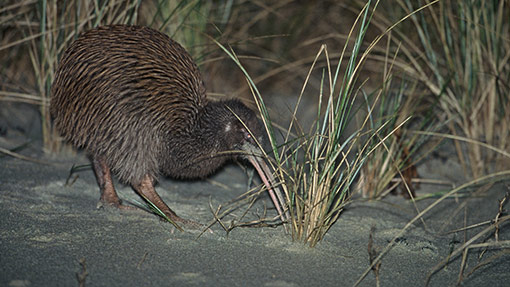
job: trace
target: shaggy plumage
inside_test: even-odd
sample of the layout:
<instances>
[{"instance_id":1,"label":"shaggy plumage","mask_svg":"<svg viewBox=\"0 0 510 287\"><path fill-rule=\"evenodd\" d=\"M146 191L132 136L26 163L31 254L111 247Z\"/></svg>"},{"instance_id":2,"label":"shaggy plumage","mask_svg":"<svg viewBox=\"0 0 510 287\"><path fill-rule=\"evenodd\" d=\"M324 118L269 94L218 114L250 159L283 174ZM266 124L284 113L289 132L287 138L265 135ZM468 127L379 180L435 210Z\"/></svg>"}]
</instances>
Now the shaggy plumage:
<instances>
[{"instance_id":1,"label":"shaggy plumage","mask_svg":"<svg viewBox=\"0 0 510 287\"><path fill-rule=\"evenodd\" d=\"M256 135L258 141L263 142L263 130L253 111L237 100L209 101L206 97L205 88L198 68L184 48L164 34L146 27L119 25L100 27L86 32L70 45L62 57L52 86L51 113L57 128L65 139L77 147L85 149L92 159L102 194L102 200L112 205L121 206L111 181L110 170L124 182L132 185L138 192L152 200L159 201L164 211L172 217L178 218L162 201L154 190L153 184L160 173L177 178L198 178L208 176L233 155L227 151L242 150L253 152L258 146L252 135ZM247 156L250 161L254 160L254 156Z\"/></svg>"}]
</instances>

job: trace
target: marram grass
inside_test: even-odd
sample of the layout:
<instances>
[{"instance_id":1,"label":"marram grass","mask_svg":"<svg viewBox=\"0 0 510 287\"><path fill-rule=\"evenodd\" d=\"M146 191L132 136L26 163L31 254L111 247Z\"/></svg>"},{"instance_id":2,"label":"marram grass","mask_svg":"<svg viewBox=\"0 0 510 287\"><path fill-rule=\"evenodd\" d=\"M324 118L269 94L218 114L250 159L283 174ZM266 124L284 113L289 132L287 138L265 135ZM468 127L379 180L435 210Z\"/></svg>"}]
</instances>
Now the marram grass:
<instances>
[{"instance_id":1,"label":"marram grass","mask_svg":"<svg viewBox=\"0 0 510 287\"><path fill-rule=\"evenodd\" d=\"M275 171L275 175L285 196L290 219L289 223L293 239L315 246L325 235L338 218L350 198L361 169L370 155L382 147L385 140L410 119L406 118L391 129L383 130L390 121L386 120L376 129L367 128L368 119L372 116L372 108L368 113L360 128L350 134L344 134L351 118L355 100L361 90L355 88L360 69L374 43L370 45L368 50L362 53L361 49L366 31L378 2L372 7L369 0L356 20L348 37L353 43L343 76L340 78L340 71L350 40L346 43L337 64L336 70L332 69L327 47L323 44L311 66L301 92L294 112L290 115L293 119L284 134L284 144L277 143L272 124L267 108L258 89L234 52L215 40L218 46L234 61L245 75L267 131L272 149L270 153L272 158L268 157ZM297 119L297 111L309 79L316 68L316 63L322 59L326 62L326 67L320 70L321 75L321 87L317 96L319 105L316 115L316 122L308 132L303 131Z\"/></svg>"},{"instance_id":2,"label":"marram grass","mask_svg":"<svg viewBox=\"0 0 510 287\"><path fill-rule=\"evenodd\" d=\"M439 121L446 123L451 135L464 137L477 141L481 141L501 150L510 150L510 130L508 122L510 115L510 40L509 1L441 1L435 5L429 5L424 13L411 15L412 25L401 26L395 32L394 41L401 41L403 52L399 58L408 63L406 72L421 82L437 100L436 115ZM476 178L491 172L503 170L508 166L509 161L498 153L485 149L481 146L454 140L458 158L468 177ZM419 2L408 0L397 1L401 10L396 9L396 17L400 17L399 13L408 14Z\"/></svg>"}]
</instances>

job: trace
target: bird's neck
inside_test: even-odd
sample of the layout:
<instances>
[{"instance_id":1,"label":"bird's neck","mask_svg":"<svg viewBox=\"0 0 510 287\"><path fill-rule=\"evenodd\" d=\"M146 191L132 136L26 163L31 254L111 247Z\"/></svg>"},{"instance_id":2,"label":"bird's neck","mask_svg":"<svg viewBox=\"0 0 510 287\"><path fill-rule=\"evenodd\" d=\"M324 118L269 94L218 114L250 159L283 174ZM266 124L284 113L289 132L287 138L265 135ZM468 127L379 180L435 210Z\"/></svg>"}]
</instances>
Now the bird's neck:
<instances>
[{"instance_id":1,"label":"bird's neck","mask_svg":"<svg viewBox=\"0 0 510 287\"><path fill-rule=\"evenodd\" d=\"M231 157L227 154L222 154L222 141L221 134L215 116L210 107L206 106L200 113L196 123L189 132L181 133L178 136L174 135L170 135L167 140L165 155L166 161L162 167L162 172L169 176L180 178L203 178L213 173Z\"/></svg>"}]
</instances>

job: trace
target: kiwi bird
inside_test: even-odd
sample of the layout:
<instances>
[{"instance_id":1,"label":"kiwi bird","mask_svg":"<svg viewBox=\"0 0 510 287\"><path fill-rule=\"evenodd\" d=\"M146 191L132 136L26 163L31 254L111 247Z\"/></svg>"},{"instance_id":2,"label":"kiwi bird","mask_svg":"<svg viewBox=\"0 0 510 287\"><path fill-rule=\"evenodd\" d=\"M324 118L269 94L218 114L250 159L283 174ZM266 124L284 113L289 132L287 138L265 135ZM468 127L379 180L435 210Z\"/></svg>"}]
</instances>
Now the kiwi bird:
<instances>
[{"instance_id":1,"label":"kiwi bird","mask_svg":"<svg viewBox=\"0 0 510 287\"><path fill-rule=\"evenodd\" d=\"M52 88L50 111L56 127L65 140L86 151L91 159L101 193L100 201L104 204L124 208L114 188L112 174L117 175L122 182L130 184L137 193L151 202L173 221L193 225L191 221L180 218L168 207L155 190L154 185L160 175L181 179L206 178L232 157L246 158L255 168L266 186L281 218L284 219L283 199L279 190L274 187L274 180L270 171L260 154L260 147L264 140L264 131L254 112L238 100L210 101L206 96L206 90L197 66L185 49L166 35L148 27L121 25L114 25L95 28L84 33L73 42L63 54L56 72Z\"/></svg>"}]
</instances>

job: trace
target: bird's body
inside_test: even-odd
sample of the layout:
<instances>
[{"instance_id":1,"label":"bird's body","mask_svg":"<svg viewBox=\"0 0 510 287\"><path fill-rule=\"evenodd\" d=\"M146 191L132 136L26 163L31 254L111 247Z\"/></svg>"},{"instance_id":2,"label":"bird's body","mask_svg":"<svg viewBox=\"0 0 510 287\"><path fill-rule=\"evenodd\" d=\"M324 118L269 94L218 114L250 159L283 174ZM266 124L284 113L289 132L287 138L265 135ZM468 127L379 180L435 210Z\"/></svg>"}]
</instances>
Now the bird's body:
<instances>
[{"instance_id":1,"label":"bird's body","mask_svg":"<svg viewBox=\"0 0 510 287\"><path fill-rule=\"evenodd\" d=\"M136 183L148 172L154 177L160 172L162 155L165 151L166 142L176 138L187 137L195 130L199 115L206 105L205 88L200 76L198 69L186 51L178 44L161 33L145 27L125 26L107 26L88 31L70 46L62 58L54 82L51 109L57 127L65 138L78 147L83 148L93 156L103 156L110 167L123 182Z\"/></svg>"},{"instance_id":2,"label":"bird's body","mask_svg":"<svg viewBox=\"0 0 510 287\"><path fill-rule=\"evenodd\" d=\"M87 151L92 159L102 194L102 201L112 205L121 206L113 186L110 170L124 182L131 184L136 191L154 203L173 219L179 219L158 196L154 189L154 182L160 174L176 178L198 178L205 177L213 172L233 155L225 152L236 150L252 151L263 138L261 127L253 111L237 100L209 101L206 97L205 88L198 68L184 48L164 34L146 27L118 25L95 28L81 35L63 54L52 86L51 113L57 128L65 139L74 145Z\"/></svg>"}]
</instances>

